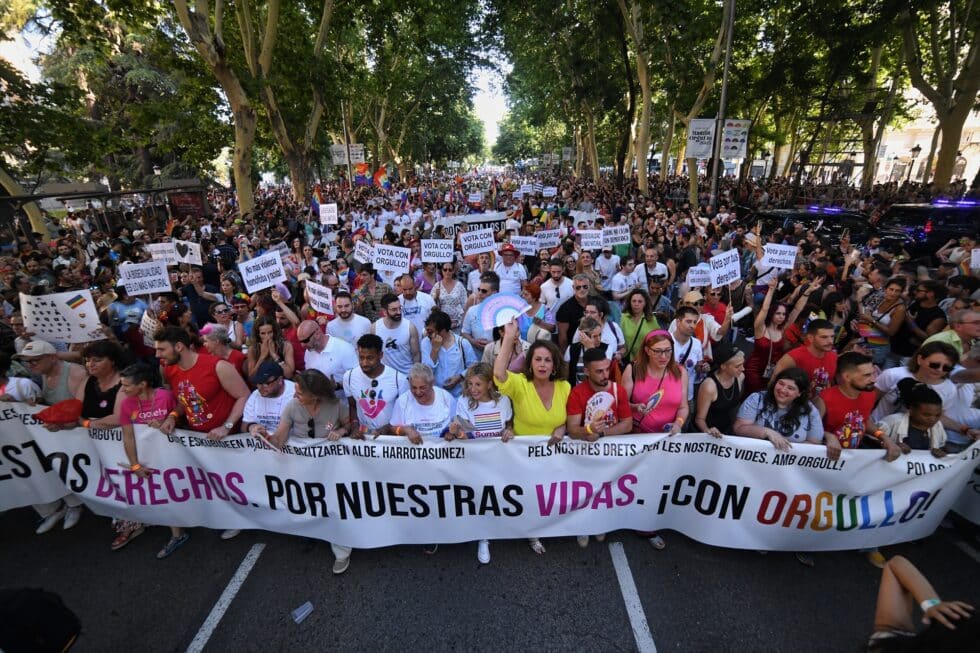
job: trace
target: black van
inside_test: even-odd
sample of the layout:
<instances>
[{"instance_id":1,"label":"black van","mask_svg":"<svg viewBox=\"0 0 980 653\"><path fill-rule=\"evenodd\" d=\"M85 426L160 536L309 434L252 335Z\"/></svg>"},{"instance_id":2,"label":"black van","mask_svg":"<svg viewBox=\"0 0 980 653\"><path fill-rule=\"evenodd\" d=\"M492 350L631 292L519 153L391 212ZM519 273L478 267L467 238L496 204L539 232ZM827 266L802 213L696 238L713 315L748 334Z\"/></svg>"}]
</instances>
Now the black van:
<instances>
[{"instance_id":1,"label":"black van","mask_svg":"<svg viewBox=\"0 0 980 653\"><path fill-rule=\"evenodd\" d=\"M901 229L908 238L908 250L913 257L932 256L950 240L958 240L965 236L975 238L980 230L980 202L973 200L950 201L938 200L930 204L894 204L880 217L879 226L888 229Z\"/></svg>"}]
</instances>

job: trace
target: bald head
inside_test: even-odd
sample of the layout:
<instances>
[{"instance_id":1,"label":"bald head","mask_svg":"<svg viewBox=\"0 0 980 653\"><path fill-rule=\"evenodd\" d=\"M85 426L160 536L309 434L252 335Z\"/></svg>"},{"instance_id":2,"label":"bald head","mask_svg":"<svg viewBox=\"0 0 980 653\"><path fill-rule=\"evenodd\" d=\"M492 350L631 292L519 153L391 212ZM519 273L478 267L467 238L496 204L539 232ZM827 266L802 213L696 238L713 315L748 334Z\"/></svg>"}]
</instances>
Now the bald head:
<instances>
[{"instance_id":1,"label":"bald head","mask_svg":"<svg viewBox=\"0 0 980 653\"><path fill-rule=\"evenodd\" d=\"M297 339L307 350L320 351L323 346L323 333L317 322L310 320L304 320L297 328Z\"/></svg>"}]
</instances>

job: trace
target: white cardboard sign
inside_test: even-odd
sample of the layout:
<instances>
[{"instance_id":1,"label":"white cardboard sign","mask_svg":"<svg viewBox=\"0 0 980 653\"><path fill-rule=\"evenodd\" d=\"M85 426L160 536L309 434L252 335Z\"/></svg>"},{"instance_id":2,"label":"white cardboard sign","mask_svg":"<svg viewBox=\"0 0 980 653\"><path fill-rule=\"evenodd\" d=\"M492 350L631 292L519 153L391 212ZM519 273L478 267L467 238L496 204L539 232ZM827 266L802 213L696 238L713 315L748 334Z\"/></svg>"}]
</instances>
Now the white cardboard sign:
<instances>
[{"instance_id":1,"label":"white cardboard sign","mask_svg":"<svg viewBox=\"0 0 980 653\"><path fill-rule=\"evenodd\" d=\"M483 202L483 192L473 192L468 195L468 203L478 204Z\"/></svg>"},{"instance_id":2,"label":"white cardboard sign","mask_svg":"<svg viewBox=\"0 0 980 653\"><path fill-rule=\"evenodd\" d=\"M710 269L711 288L717 288L728 284L740 278L741 276L739 252L736 248L712 257L708 262Z\"/></svg>"},{"instance_id":3,"label":"white cardboard sign","mask_svg":"<svg viewBox=\"0 0 980 653\"><path fill-rule=\"evenodd\" d=\"M39 338L54 342L79 343L105 339L98 316L98 309L89 290L82 290L36 296L20 294L20 305L25 327Z\"/></svg>"},{"instance_id":4,"label":"white cardboard sign","mask_svg":"<svg viewBox=\"0 0 980 653\"><path fill-rule=\"evenodd\" d=\"M119 266L120 282L125 288L128 294L134 296L165 292L170 292L172 288L169 274L165 261L154 261L146 263L132 263Z\"/></svg>"},{"instance_id":5,"label":"white cardboard sign","mask_svg":"<svg viewBox=\"0 0 980 653\"><path fill-rule=\"evenodd\" d=\"M410 268L411 249L379 243L374 246L373 266L376 271L385 271L395 273L408 273Z\"/></svg>"},{"instance_id":6,"label":"white cardboard sign","mask_svg":"<svg viewBox=\"0 0 980 653\"><path fill-rule=\"evenodd\" d=\"M551 230L546 230L540 231L535 234L538 242L539 249L557 247L560 242L560 230L556 229Z\"/></svg>"},{"instance_id":7,"label":"white cardboard sign","mask_svg":"<svg viewBox=\"0 0 980 653\"><path fill-rule=\"evenodd\" d=\"M459 234L463 255L466 256L487 252L495 251L497 246L494 237L494 231L490 228L484 228L475 230L463 232Z\"/></svg>"},{"instance_id":8,"label":"white cardboard sign","mask_svg":"<svg viewBox=\"0 0 980 653\"><path fill-rule=\"evenodd\" d=\"M602 229L603 239L603 246L611 246L631 243L630 228L628 225L605 227Z\"/></svg>"},{"instance_id":9,"label":"white cardboard sign","mask_svg":"<svg viewBox=\"0 0 980 653\"><path fill-rule=\"evenodd\" d=\"M557 187L553 186L545 186L542 192L542 196L546 198L553 197L557 196Z\"/></svg>"},{"instance_id":10,"label":"white cardboard sign","mask_svg":"<svg viewBox=\"0 0 980 653\"><path fill-rule=\"evenodd\" d=\"M331 289L320 284L316 283L311 280L307 280L306 284L307 296L309 303L317 312L330 315L333 315L333 297Z\"/></svg>"},{"instance_id":11,"label":"white cardboard sign","mask_svg":"<svg viewBox=\"0 0 980 653\"><path fill-rule=\"evenodd\" d=\"M578 232L581 237L581 246L583 250L600 250L603 245L603 230L583 230Z\"/></svg>"},{"instance_id":12,"label":"white cardboard sign","mask_svg":"<svg viewBox=\"0 0 980 653\"><path fill-rule=\"evenodd\" d=\"M686 281L689 288L695 288L709 285L711 283L710 272L710 267L707 263L703 263L689 269L687 274Z\"/></svg>"},{"instance_id":13,"label":"white cardboard sign","mask_svg":"<svg viewBox=\"0 0 980 653\"><path fill-rule=\"evenodd\" d=\"M980 248L971 250L971 256L970 269L980 269Z\"/></svg>"},{"instance_id":14,"label":"white cardboard sign","mask_svg":"<svg viewBox=\"0 0 980 653\"><path fill-rule=\"evenodd\" d=\"M187 263L197 265L203 265L200 245L194 242L175 239L173 242L177 257L177 260L181 263Z\"/></svg>"},{"instance_id":15,"label":"white cardboard sign","mask_svg":"<svg viewBox=\"0 0 980 653\"><path fill-rule=\"evenodd\" d=\"M795 265L795 261L798 251L798 247L794 245L766 244L764 247L764 254L760 263L764 268L794 269Z\"/></svg>"},{"instance_id":16,"label":"white cardboard sign","mask_svg":"<svg viewBox=\"0 0 980 653\"><path fill-rule=\"evenodd\" d=\"M334 225L338 224L338 205L335 203L331 203L327 204L323 204L319 205L319 215L320 223L326 225Z\"/></svg>"},{"instance_id":17,"label":"white cardboard sign","mask_svg":"<svg viewBox=\"0 0 980 653\"><path fill-rule=\"evenodd\" d=\"M237 264L247 290L250 294L286 281L287 277L282 264L282 260L278 252L271 252Z\"/></svg>"},{"instance_id":18,"label":"white cardboard sign","mask_svg":"<svg viewBox=\"0 0 980 653\"><path fill-rule=\"evenodd\" d=\"M374 255L373 246L362 239L355 244L354 259L362 264L371 263Z\"/></svg>"},{"instance_id":19,"label":"white cardboard sign","mask_svg":"<svg viewBox=\"0 0 980 653\"><path fill-rule=\"evenodd\" d=\"M533 256L537 254L540 248L540 244L538 238L534 236L515 236L510 239L510 243L514 245L523 256Z\"/></svg>"},{"instance_id":20,"label":"white cardboard sign","mask_svg":"<svg viewBox=\"0 0 980 653\"><path fill-rule=\"evenodd\" d=\"M453 262L455 257L454 248L454 241L447 239L423 239L421 242L421 258L423 263L434 262Z\"/></svg>"},{"instance_id":21,"label":"white cardboard sign","mask_svg":"<svg viewBox=\"0 0 980 653\"><path fill-rule=\"evenodd\" d=\"M168 266L176 266L179 262L177 252L173 242L166 242L164 243L152 243L147 245L146 248L151 255L153 261L163 261Z\"/></svg>"}]
</instances>

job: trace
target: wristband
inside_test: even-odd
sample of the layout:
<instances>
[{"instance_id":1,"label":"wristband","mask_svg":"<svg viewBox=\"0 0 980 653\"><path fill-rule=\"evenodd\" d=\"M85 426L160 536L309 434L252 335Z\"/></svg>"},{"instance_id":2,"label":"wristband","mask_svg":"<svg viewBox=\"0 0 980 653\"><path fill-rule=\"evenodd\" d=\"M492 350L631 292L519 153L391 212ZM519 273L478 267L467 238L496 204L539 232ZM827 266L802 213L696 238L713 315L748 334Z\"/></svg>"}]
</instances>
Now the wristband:
<instances>
[{"instance_id":1,"label":"wristband","mask_svg":"<svg viewBox=\"0 0 980 653\"><path fill-rule=\"evenodd\" d=\"M590 435L592 435L594 434L590 423L586 423L585 430L586 428L586 432Z\"/></svg>"},{"instance_id":2,"label":"wristband","mask_svg":"<svg viewBox=\"0 0 980 653\"><path fill-rule=\"evenodd\" d=\"M924 613L928 611L931 608L943 602L938 598L932 598L923 601L920 603L920 607Z\"/></svg>"},{"instance_id":3,"label":"wristband","mask_svg":"<svg viewBox=\"0 0 980 653\"><path fill-rule=\"evenodd\" d=\"M401 435L402 426L396 426L395 429L395 435Z\"/></svg>"},{"instance_id":4,"label":"wristband","mask_svg":"<svg viewBox=\"0 0 980 653\"><path fill-rule=\"evenodd\" d=\"M81 424L83 428L89 428L91 423L91 420L87 419L81 420Z\"/></svg>"},{"instance_id":5,"label":"wristband","mask_svg":"<svg viewBox=\"0 0 980 653\"><path fill-rule=\"evenodd\" d=\"M169 418L173 418L176 420L179 416L179 415L176 411L172 411L166 416Z\"/></svg>"},{"instance_id":6,"label":"wristband","mask_svg":"<svg viewBox=\"0 0 980 653\"><path fill-rule=\"evenodd\" d=\"M143 467L139 462L133 464L129 467L131 472L136 472L143 468Z\"/></svg>"}]
</instances>

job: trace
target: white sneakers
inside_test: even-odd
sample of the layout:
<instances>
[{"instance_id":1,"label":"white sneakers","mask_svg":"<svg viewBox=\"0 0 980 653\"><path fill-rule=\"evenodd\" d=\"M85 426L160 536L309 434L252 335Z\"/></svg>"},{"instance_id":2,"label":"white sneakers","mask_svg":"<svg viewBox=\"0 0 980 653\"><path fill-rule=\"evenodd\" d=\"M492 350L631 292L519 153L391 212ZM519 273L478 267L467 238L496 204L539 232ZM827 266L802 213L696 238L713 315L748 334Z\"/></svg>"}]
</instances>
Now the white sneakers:
<instances>
[{"instance_id":1,"label":"white sneakers","mask_svg":"<svg viewBox=\"0 0 980 653\"><path fill-rule=\"evenodd\" d=\"M63 503L59 508L42 520L38 526L35 532L38 535L44 534L53 529L66 513L67 509Z\"/></svg>"},{"instance_id":2,"label":"white sneakers","mask_svg":"<svg viewBox=\"0 0 980 653\"><path fill-rule=\"evenodd\" d=\"M221 534L221 540L229 540L234 538L240 534L240 529L226 529Z\"/></svg>"},{"instance_id":3,"label":"white sneakers","mask_svg":"<svg viewBox=\"0 0 980 653\"><path fill-rule=\"evenodd\" d=\"M80 520L82 512L82 506L75 506L73 507L68 507L65 513L63 529L67 530L75 526Z\"/></svg>"},{"instance_id":4,"label":"white sneakers","mask_svg":"<svg viewBox=\"0 0 980 653\"><path fill-rule=\"evenodd\" d=\"M350 563L350 556L344 558L337 558L334 563L332 569L333 574L338 575L342 574L348 570Z\"/></svg>"},{"instance_id":5,"label":"white sneakers","mask_svg":"<svg viewBox=\"0 0 980 653\"><path fill-rule=\"evenodd\" d=\"M482 564L488 564L491 558L490 555L489 544L489 540L481 540L478 542L477 553L477 559Z\"/></svg>"}]
</instances>

